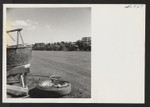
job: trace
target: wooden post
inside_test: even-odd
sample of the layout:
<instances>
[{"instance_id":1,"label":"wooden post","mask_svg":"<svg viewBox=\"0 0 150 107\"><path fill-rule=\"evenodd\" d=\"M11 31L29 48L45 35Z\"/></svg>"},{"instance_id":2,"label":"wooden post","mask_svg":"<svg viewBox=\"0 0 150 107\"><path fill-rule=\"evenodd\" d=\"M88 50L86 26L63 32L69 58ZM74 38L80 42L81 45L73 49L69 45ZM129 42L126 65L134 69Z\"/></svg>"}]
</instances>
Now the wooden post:
<instances>
[{"instance_id":1,"label":"wooden post","mask_svg":"<svg viewBox=\"0 0 150 107\"><path fill-rule=\"evenodd\" d=\"M21 83L23 88L25 88L24 75L25 74L21 74Z\"/></svg>"},{"instance_id":2,"label":"wooden post","mask_svg":"<svg viewBox=\"0 0 150 107\"><path fill-rule=\"evenodd\" d=\"M18 48L19 40L19 31L17 31L17 46Z\"/></svg>"}]
</instances>

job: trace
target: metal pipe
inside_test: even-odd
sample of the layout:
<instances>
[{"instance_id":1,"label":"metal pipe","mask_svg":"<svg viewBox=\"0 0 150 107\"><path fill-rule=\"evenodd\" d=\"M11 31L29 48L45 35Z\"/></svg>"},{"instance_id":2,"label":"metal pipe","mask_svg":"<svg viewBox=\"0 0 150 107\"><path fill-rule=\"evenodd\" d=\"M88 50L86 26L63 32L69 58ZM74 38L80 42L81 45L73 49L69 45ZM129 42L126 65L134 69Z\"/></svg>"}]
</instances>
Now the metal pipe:
<instances>
[{"instance_id":1,"label":"metal pipe","mask_svg":"<svg viewBox=\"0 0 150 107\"><path fill-rule=\"evenodd\" d=\"M8 34L11 38L14 42L15 40L8 32Z\"/></svg>"},{"instance_id":2,"label":"metal pipe","mask_svg":"<svg viewBox=\"0 0 150 107\"><path fill-rule=\"evenodd\" d=\"M21 83L23 88L25 88L24 76L22 74L21 76Z\"/></svg>"},{"instance_id":3,"label":"metal pipe","mask_svg":"<svg viewBox=\"0 0 150 107\"><path fill-rule=\"evenodd\" d=\"M21 40L24 45L24 43L23 38L21 34L21 32L19 32L20 34Z\"/></svg>"}]
</instances>

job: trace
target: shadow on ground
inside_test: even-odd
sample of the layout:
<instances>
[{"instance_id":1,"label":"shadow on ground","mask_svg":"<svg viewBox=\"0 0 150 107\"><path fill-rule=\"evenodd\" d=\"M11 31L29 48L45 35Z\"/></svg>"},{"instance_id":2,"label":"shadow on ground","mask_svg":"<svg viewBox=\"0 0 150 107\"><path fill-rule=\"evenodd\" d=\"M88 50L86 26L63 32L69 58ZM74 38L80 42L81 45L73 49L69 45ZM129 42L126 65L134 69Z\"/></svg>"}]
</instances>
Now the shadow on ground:
<instances>
[{"instance_id":1,"label":"shadow on ground","mask_svg":"<svg viewBox=\"0 0 150 107\"><path fill-rule=\"evenodd\" d=\"M61 95L55 92L47 91L43 90L45 91L41 90L37 89L39 88L34 88L29 91L30 98L58 98L63 97Z\"/></svg>"}]
</instances>

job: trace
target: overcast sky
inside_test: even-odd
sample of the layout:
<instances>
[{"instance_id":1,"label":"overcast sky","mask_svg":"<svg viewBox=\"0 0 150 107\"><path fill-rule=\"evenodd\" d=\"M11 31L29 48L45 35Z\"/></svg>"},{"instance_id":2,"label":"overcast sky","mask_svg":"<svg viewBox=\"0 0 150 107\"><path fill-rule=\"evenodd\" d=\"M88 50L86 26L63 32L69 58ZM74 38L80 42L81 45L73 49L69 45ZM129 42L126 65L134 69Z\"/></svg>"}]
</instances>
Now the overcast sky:
<instances>
[{"instance_id":1,"label":"overcast sky","mask_svg":"<svg viewBox=\"0 0 150 107\"><path fill-rule=\"evenodd\" d=\"M43 42L47 43L51 42L70 41L75 41L80 39L85 36L91 36L91 9L89 8L10 8L8 9L7 10L7 29L20 28L20 27L23 28L22 34L25 42L30 43Z\"/></svg>"}]
</instances>

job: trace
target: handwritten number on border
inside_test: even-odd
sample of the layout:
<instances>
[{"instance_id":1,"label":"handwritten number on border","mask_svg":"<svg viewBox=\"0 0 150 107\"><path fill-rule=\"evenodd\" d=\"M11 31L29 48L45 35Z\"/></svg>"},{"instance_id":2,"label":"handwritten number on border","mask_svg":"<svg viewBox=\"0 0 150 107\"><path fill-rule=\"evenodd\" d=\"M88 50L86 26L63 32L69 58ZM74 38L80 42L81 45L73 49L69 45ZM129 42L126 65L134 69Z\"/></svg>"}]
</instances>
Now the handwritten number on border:
<instances>
[{"instance_id":1,"label":"handwritten number on border","mask_svg":"<svg viewBox=\"0 0 150 107\"><path fill-rule=\"evenodd\" d=\"M126 8L142 8L143 6L143 4L130 4L126 6L124 7Z\"/></svg>"}]
</instances>

